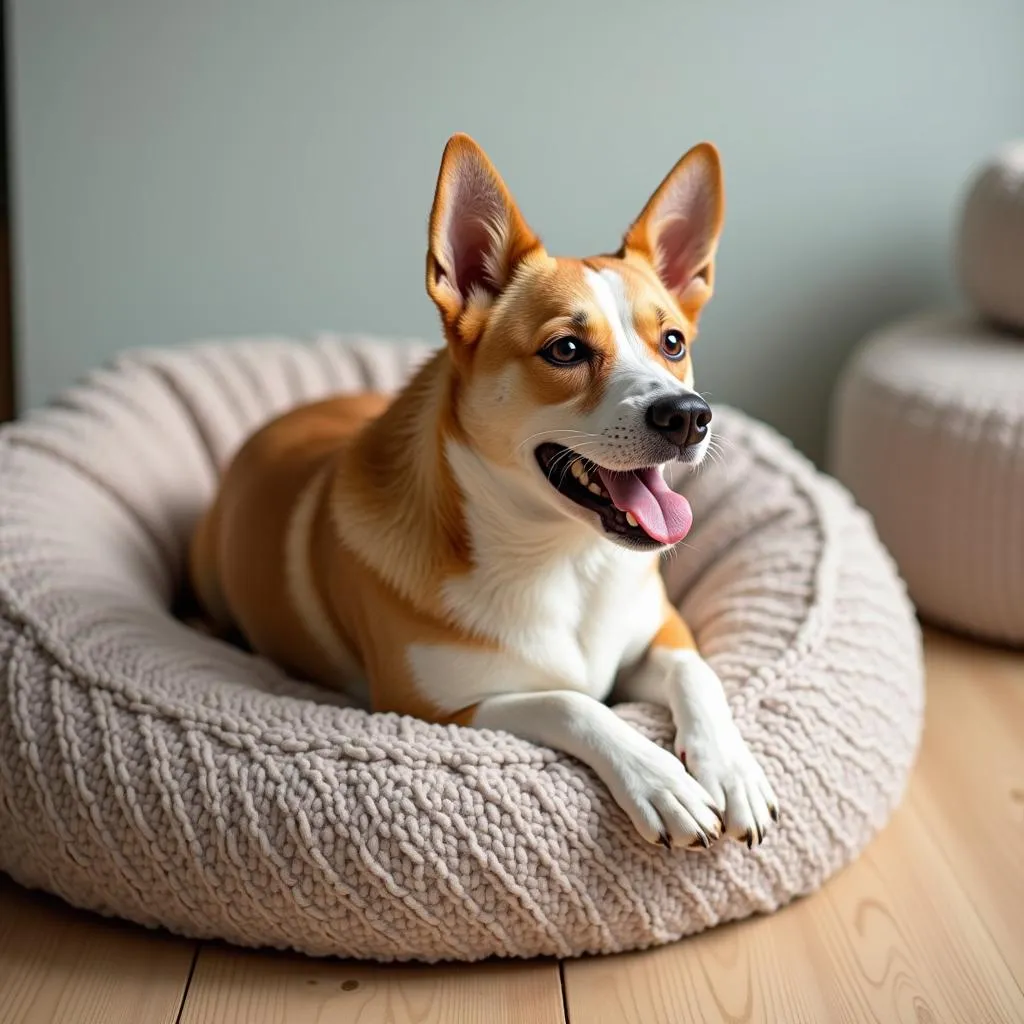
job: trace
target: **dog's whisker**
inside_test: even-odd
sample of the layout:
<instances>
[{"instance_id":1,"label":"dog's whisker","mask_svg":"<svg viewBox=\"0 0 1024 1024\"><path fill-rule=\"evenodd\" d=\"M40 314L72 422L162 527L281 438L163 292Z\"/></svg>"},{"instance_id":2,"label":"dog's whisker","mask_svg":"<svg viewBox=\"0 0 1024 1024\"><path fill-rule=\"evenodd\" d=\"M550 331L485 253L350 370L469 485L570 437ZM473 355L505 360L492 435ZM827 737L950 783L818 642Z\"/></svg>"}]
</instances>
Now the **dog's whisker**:
<instances>
[{"instance_id":1,"label":"dog's whisker","mask_svg":"<svg viewBox=\"0 0 1024 1024\"><path fill-rule=\"evenodd\" d=\"M581 453L585 450L589 450L594 446L601 443L600 441L582 442L574 449L566 449L565 452L559 453L552 461L552 465L556 463L559 459L577 457L585 457Z\"/></svg>"},{"instance_id":2,"label":"dog's whisker","mask_svg":"<svg viewBox=\"0 0 1024 1024\"><path fill-rule=\"evenodd\" d=\"M573 457L574 453L568 451L568 458L566 458L566 453L560 453L551 463L548 468L549 479L551 471L556 468L560 459L563 464L561 468L562 470L558 485L560 488L564 483L565 479L565 475L575 463L583 461L582 457L577 456Z\"/></svg>"},{"instance_id":3,"label":"dog's whisker","mask_svg":"<svg viewBox=\"0 0 1024 1024\"><path fill-rule=\"evenodd\" d=\"M709 451L706 459L702 462L698 468L698 472L705 472L710 468L722 468L726 465L720 453Z\"/></svg>"},{"instance_id":4,"label":"dog's whisker","mask_svg":"<svg viewBox=\"0 0 1024 1024\"><path fill-rule=\"evenodd\" d=\"M566 473L571 471L572 466L583 461L581 457L575 459L571 459L565 462L563 466L561 475L559 481L559 487L564 485Z\"/></svg>"},{"instance_id":5,"label":"dog's whisker","mask_svg":"<svg viewBox=\"0 0 1024 1024\"><path fill-rule=\"evenodd\" d=\"M596 433L565 428L563 429L547 430L534 433L522 441L517 447L517 451L521 451L525 447L532 441L538 438L555 436L568 437L572 436L586 438L600 438Z\"/></svg>"}]
</instances>

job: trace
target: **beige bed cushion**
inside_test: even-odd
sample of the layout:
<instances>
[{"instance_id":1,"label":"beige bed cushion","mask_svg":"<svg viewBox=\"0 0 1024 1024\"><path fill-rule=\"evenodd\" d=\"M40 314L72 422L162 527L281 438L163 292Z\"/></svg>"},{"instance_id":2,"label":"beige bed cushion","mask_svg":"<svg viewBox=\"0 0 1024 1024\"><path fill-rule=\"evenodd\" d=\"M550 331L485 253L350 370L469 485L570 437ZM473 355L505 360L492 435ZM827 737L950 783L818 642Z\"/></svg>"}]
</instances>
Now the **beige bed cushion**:
<instances>
[{"instance_id":1,"label":"beige bed cushion","mask_svg":"<svg viewBox=\"0 0 1024 1024\"><path fill-rule=\"evenodd\" d=\"M835 402L831 466L874 518L877 530L898 563L920 613L937 622L993 640L1024 645L1024 345L965 315L936 313L918 316L880 331L864 341L844 370Z\"/></svg>"},{"instance_id":2,"label":"beige bed cushion","mask_svg":"<svg viewBox=\"0 0 1024 1024\"><path fill-rule=\"evenodd\" d=\"M1008 145L980 168L969 185L961 214L956 245L956 262L962 286L977 311L994 324L1024 336L1024 141Z\"/></svg>"},{"instance_id":3,"label":"beige bed cushion","mask_svg":"<svg viewBox=\"0 0 1024 1024\"><path fill-rule=\"evenodd\" d=\"M288 405L338 390L397 386L425 349L322 338L315 342L243 341L132 355L0 437L0 867L24 884L50 890L74 904L191 935L355 957L473 960L489 956L571 955L646 947L781 905L816 888L862 849L901 797L923 722L919 634L901 583L866 518L837 485L819 475L772 432L727 409L715 412L728 452L724 463L687 482L698 525L667 570L670 588L726 686L738 722L782 799L783 821L759 851L725 842L709 853L675 854L643 843L595 776L569 757L514 738L346 708L336 695L286 678L272 666L186 628L168 614L190 528L211 494L217 471L251 428ZM635 704L619 711L646 734L667 743L669 722L662 710Z\"/></svg>"}]
</instances>

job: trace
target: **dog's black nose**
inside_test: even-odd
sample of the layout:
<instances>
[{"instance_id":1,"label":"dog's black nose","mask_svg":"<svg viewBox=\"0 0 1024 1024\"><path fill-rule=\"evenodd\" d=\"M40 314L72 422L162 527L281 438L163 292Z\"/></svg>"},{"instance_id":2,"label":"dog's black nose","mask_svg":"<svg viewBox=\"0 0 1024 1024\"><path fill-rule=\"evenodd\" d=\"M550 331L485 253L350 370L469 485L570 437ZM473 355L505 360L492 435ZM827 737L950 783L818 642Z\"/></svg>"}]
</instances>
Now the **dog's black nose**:
<instances>
[{"instance_id":1,"label":"dog's black nose","mask_svg":"<svg viewBox=\"0 0 1024 1024\"><path fill-rule=\"evenodd\" d=\"M659 433L667 440L680 448L699 443L705 438L712 415L711 409L701 397L693 393L685 393L662 398L653 403L647 410L646 418L648 425Z\"/></svg>"}]
</instances>

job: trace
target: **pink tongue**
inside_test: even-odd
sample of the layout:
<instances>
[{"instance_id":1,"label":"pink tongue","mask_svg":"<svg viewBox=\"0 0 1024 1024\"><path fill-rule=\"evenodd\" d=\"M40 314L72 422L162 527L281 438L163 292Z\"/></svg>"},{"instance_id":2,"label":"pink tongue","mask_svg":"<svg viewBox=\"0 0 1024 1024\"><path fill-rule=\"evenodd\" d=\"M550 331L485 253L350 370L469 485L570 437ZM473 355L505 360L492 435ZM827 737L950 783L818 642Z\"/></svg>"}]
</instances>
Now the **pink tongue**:
<instances>
[{"instance_id":1,"label":"pink tongue","mask_svg":"<svg viewBox=\"0 0 1024 1024\"><path fill-rule=\"evenodd\" d=\"M598 467L598 472L616 507L622 511L630 512L647 534L660 543L675 544L686 536L692 524L692 510L686 498L670 489L658 468L651 468L628 472L614 472Z\"/></svg>"}]
</instances>

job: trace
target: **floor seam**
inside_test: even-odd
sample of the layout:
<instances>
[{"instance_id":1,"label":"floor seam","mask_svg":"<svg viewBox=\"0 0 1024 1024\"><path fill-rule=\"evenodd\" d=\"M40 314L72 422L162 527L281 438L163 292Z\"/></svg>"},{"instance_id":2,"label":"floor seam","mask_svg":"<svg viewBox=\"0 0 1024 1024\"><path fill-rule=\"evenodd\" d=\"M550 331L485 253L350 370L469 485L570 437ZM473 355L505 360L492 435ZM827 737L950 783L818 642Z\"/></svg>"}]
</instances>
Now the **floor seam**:
<instances>
[{"instance_id":1,"label":"floor seam","mask_svg":"<svg viewBox=\"0 0 1024 1024\"><path fill-rule=\"evenodd\" d=\"M565 973L565 964L564 960L559 960L558 965L558 974L562 1004L563 1020L564 1024L569 1024L569 1014Z\"/></svg>"},{"instance_id":2,"label":"floor seam","mask_svg":"<svg viewBox=\"0 0 1024 1024\"><path fill-rule=\"evenodd\" d=\"M191 985L199 956L204 944L197 941L193 954L187 977L183 988L179 1005L174 1018L174 1024L181 1024L182 1018L186 1005Z\"/></svg>"}]
</instances>

